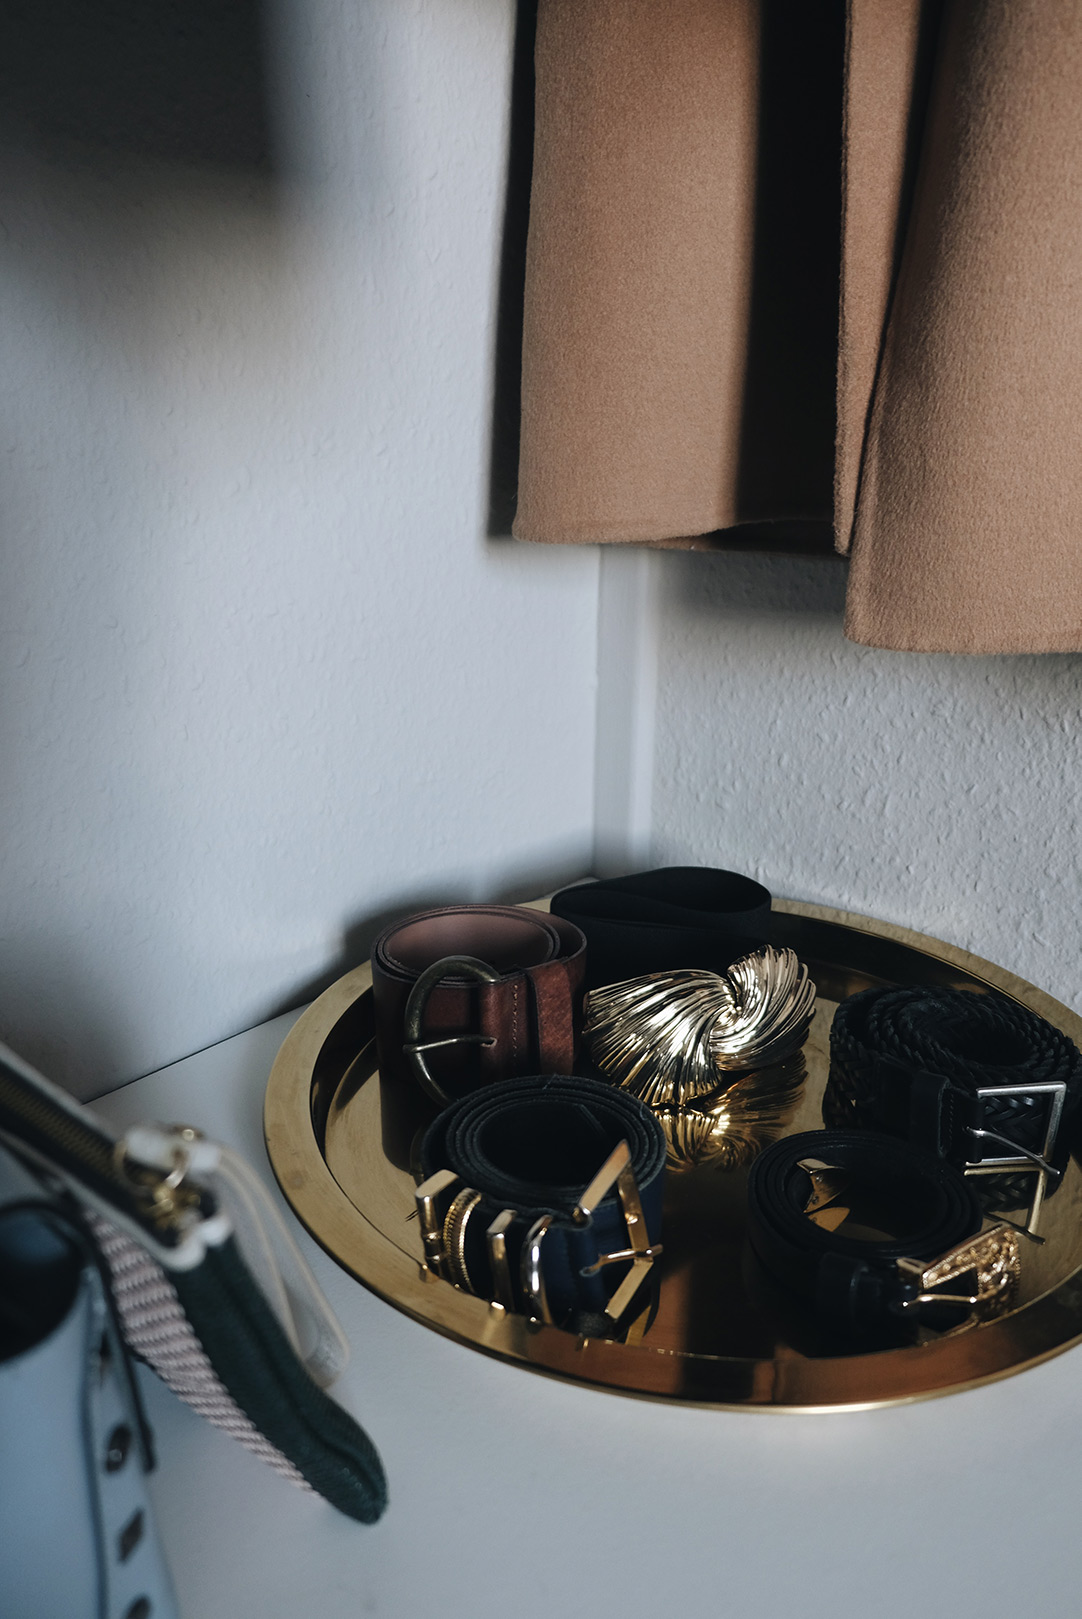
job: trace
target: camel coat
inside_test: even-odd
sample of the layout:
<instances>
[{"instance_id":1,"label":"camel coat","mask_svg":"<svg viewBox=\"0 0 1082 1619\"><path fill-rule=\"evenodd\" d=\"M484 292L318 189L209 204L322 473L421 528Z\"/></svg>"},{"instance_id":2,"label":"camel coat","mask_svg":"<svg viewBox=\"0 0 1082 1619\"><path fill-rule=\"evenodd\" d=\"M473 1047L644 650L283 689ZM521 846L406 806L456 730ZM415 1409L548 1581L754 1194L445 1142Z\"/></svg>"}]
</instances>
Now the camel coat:
<instances>
[{"instance_id":1,"label":"camel coat","mask_svg":"<svg viewBox=\"0 0 1082 1619\"><path fill-rule=\"evenodd\" d=\"M1082 650L1082 0L778 0L540 0L537 31L535 152L527 264L517 536L531 541L711 546L721 531L767 522L831 522L836 548L851 555L846 634L880 648L980 653Z\"/></svg>"}]
</instances>

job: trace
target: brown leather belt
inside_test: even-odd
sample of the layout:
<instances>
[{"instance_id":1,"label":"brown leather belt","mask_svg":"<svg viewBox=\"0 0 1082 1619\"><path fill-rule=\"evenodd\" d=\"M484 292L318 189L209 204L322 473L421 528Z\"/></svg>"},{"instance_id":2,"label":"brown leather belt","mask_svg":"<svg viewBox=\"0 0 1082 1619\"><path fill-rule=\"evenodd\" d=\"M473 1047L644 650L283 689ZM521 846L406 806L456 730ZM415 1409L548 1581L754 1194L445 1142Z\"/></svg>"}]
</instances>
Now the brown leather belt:
<instances>
[{"instance_id":1,"label":"brown leather belt","mask_svg":"<svg viewBox=\"0 0 1082 1619\"><path fill-rule=\"evenodd\" d=\"M494 1081L534 1073L571 1073L580 1029L586 943L580 929L564 919L521 907L468 905L442 908L414 915L384 931L373 947L372 962L377 1044L381 1074L405 1078L419 1075L435 1101L446 1102ZM420 1027L407 1032L407 1009ZM410 996L419 982L423 1006ZM434 970L448 959L446 975Z\"/></svg>"}]
</instances>

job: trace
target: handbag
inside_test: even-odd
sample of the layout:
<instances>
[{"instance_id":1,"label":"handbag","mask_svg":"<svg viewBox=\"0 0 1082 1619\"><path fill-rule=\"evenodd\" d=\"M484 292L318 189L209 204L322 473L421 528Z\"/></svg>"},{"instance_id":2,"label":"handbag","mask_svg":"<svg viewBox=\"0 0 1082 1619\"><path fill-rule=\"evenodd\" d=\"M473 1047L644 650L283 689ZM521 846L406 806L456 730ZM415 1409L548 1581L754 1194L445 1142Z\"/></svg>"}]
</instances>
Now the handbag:
<instances>
[{"instance_id":1,"label":"handbag","mask_svg":"<svg viewBox=\"0 0 1082 1619\"><path fill-rule=\"evenodd\" d=\"M93 1245L75 1210L53 1196L8 1153L0 1149L0 1612L8 1619L174 1619L177 1609L144 1481L154 1457L131 1366Z\"/></svg>"},{"instance_id":2,"label":"handbag","mask_svg":"<svg viewBox=\"0 0 1082 1619\"><path fill-rule=\"evenodd\" d=\"M314 1278L258 1177L238 1154L184 1126L140 1125L118 1137L109 1125L0 1045L0 1138L28 1169L76 1210L88 1243L94 1248L125 1344L202 1416L231 1434L292 1483L321 1495L349 1517L371 1524L386 1506L386 1481L378 1453L365 1432L325 1391L348 1357L348 1346Z\"/></svg>"}]
</instances>

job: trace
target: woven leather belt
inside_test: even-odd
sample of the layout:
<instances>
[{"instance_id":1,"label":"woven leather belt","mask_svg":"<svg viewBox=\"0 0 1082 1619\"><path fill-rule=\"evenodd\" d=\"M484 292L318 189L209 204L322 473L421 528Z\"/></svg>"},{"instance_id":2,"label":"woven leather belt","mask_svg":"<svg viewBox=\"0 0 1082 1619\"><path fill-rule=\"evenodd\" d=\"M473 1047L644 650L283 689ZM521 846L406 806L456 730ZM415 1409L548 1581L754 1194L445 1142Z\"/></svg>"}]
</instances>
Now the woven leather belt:
<instances>
[{"instance_id":1,"label":"woven leather belt","mask_svg":"<svg viewBox=\"0 0 1082 1619\"><path fill-rule=\"evenodd\" d=\"M383 1076L417 1077L440 1106L487 1083L522 1074L572 1070L581 1020L581 992L585 966L585 941L579 929L565 920L522 907L466 905L422 912L390 927L377 939L372 952L373 988L379 1066Z\"/></svg>"},{"instance_id":2,"label":"woven leather belt","mask_svg":"<svg viewBox=\"0 0 1082 1619\"><path fill-rule=\"evenodd\" d=\"M416 1193L426 1263L437 1275L505 1310L592 1336L614 1336L647 1313L651 1297L642 1288L659 1257L666 1144L661 1126L646 1107L627 1093L589 1079L549 1075L523 1077L475 1093L451 1106L428 1128L420 1152L425 1180Z\"/></svg>"},{"instance_id":3,"label":"woven leather belt","mask_svg":"<svg viewBox=\"0 0 1082 1619\"><path fill-rule=\"evenodd\" d=\"M721 971L739 957L769 941L771 895L763 885L741 874L710 868L666 868L576 886L557 893L551 903L552 915L567 919L582 930L588 945L587 987L596 988L655 971L698 967Z\"/></svg>"},{"instance_id":4,"label":"woven leather belt","mask_svg":"<svg viewBox=\"0 0 1082 1619\"><path fill-rule=\"evenodd\" d=\"M934 988L872 988L840 1004L831 1028L831 1074L824 1102L824 1120L835 1127L868 1127L903 1137L972 1176L985 1177L981 1197L987 1209L1006 1210L1029 1204L1028 1230L1036 1231L1042 1198L1056 1189L1069 1156L1067 1124L1082 1098L1082 1056L1070 1040L1044 1019L1001 994Z\"/></svg>"},{"instance_id":5,"label":"woven leather belt","mask_svg":"<svg viewBox=\"0 0 1082 1619\"><path fill-rule=\"evenodd\" d=\"M982 1214L973 1187L948 1165L896 1139L871 1132L830 1130L790 1136L767 1149L750 1168L748 1184L748 1237L754 1255L775 1284L810 1308L819 1324L847 1339L911 1338L920 1325L943 1330L1000 1313L1011 1304L1019 1266L1017 1235L1004 1225L978 1235ZM852 1205L860 1209L870 1240L836 1229ZM897 1229L899 1218L906 1228L902 1235L883 1237L883 1230Z\"/></svg>"}]
</instances>

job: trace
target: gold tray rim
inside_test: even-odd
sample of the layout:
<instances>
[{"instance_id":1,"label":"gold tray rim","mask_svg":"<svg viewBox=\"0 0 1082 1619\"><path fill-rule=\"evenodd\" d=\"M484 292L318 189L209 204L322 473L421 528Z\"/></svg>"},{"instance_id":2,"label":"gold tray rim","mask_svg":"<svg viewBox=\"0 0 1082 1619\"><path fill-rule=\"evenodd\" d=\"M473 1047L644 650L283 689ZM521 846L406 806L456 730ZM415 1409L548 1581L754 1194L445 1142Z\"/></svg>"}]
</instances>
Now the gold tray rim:
<instances>
[{"instance_id":1,"label":"gold tray rim","mask_svg":"<svg viewBox=\"0 0 1082 1619\"><path fill-rule=\"evenodd\" d=\"M269 1076L264 1099L264 1135L270 1164L284 1196L307 1231L341 1267L372 1292L423 1325L466 1346L524 1369L606 1392L700 1408L802 1414L868 1410L914 1403L999 1381L1056 1356L1082 1341L1082 1266L1010 1316L954 1338L842 1360L811 1360L794 1354L770 1360L691 1354L578 1338L554 1328L529 1326L522 1318L499 1313L482 1301L434 1279L378 1229L341 1189L325 1160L312 1125L311 1091L317 1061L333 1029L362 996L371 993L371 968L366 962L341 977L303 1011L281 1045ZM1018 975L959 947L901 926L821 904L775 898L773 910L892 941L1009 994L1082 1043L1082 1017ZM846 1391L856 1375L861 1391ZM978 1345L980 1370L971 1368ZM548 908L544 899L529 908Z\"/></svg>"}]
</instances>

